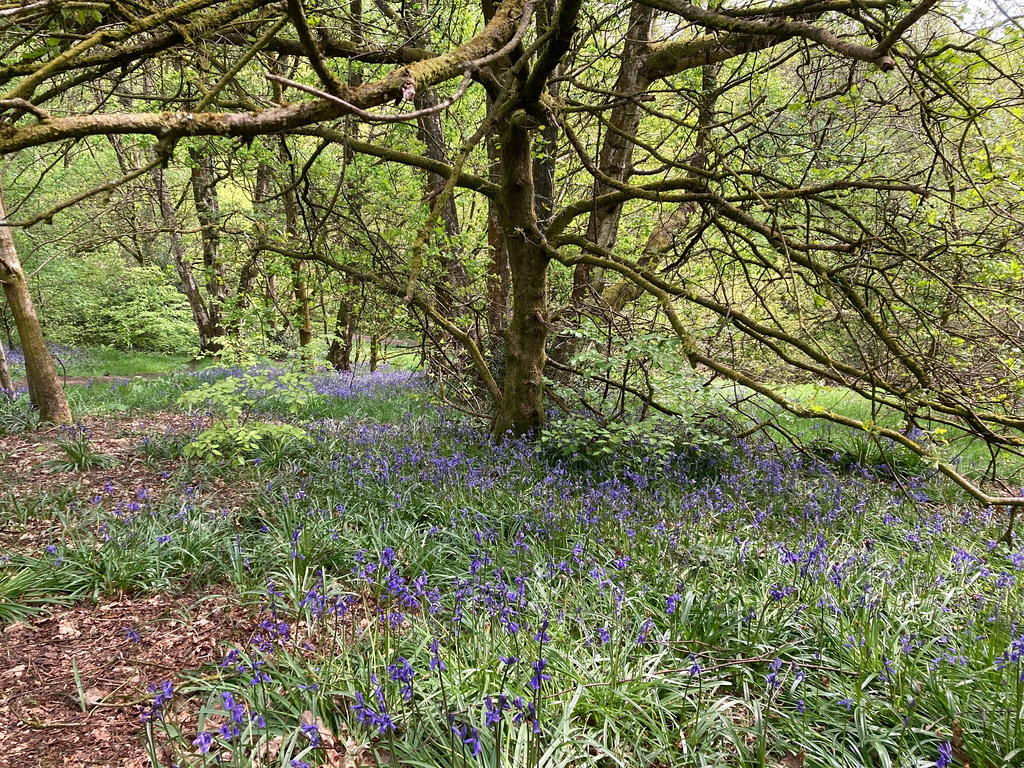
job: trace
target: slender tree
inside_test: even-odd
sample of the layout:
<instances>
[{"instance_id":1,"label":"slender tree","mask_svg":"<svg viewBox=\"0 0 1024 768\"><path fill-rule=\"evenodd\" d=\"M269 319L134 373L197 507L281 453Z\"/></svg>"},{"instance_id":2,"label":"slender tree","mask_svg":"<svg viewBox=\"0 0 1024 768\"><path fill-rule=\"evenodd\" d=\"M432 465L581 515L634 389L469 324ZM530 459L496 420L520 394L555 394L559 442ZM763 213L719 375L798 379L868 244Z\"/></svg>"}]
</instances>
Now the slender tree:
<instances>
[{"instance_id":1,"label":"slender tree","mask_svg":"<svg viewBox=\"0 0 1024 768\"><path fill-rule=\"evenodd\" d=\"M18 332L25 363L26 375L31 403L38 409L41 421L45 423L71 423L72 416L51 355L46 345L26 278L19 260L11 227L7 224L6 209L1 185L0 188L0 280ZM11 389L8 373L6 389ZM6 358L2 367L6 370Z\"/></svg>"}]
</instances>

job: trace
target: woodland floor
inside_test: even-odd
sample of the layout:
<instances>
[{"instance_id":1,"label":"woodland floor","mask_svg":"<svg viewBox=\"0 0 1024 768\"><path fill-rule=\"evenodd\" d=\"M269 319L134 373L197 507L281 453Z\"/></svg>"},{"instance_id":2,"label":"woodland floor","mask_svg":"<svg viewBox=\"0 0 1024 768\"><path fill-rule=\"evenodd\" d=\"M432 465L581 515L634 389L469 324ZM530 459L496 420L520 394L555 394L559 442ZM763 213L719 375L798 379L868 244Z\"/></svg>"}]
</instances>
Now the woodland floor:
<instances>
[{"instance_id":1,"label":"woodland floor","mask_svg":"<svg viewBox=\"0 0 1024 768\"><path fill-rule=\"evenodd\" d=\"M144 724L139 719L140 706L150 697L146 686L184 669L195 669L215 655L218 642L247 638L255 621L232 612L226 596L173 595L160 594L83 602L4 627L0 661L0 768L69 768L73 766L104 766L134 768L150 765L143 743ZM77 472L58 472L46 464L61 455L56 443L61 430L54 428L0 438L0 486L19 499L43 492L57 493L73 485L105 492L109 498L132 500L143 487L156 497L163 486L163 475L174 462L154 466L143 461L136 449L145 435L185 429L191 420L179 414L151 413L142 418L83 418L78 423L91 429L91 445L118 461L114 467ZM25 526L0 527L0 554L40 548L50 534L51 523L30 516ZM222 484L202 490L223 506L238 500L238 490Z\"/></svg>"},{"instance_id":2,"label":"woodland floor","mask_svg":"<svg viewBox=\"0 0 1024 768\"><path fill-rule=\"evenodd\" d=\"M184 669L196 668L216 654L217 645L228 637L244 638L246 622L231 614L228 598L221 596L203 599L196 595L160 595L82 603L6 627L0 677L0 766L7 768L93 766L140 768L150 765L143 742L139 708L148 699L147 685ZM137 634L138 641L129 638L129 630Z\"/></svg>"}]
</instances>

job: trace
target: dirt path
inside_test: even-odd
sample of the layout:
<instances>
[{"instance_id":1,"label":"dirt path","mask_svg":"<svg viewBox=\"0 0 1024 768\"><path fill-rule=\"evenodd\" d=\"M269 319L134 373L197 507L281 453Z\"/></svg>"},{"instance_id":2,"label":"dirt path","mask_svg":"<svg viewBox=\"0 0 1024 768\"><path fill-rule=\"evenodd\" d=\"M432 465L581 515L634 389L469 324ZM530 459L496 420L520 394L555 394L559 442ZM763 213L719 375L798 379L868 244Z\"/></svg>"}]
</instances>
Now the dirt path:
<instances>
[{"instance_id":1,"label":"dirt path","mask_svg":"<svg viewBox=\"0 0 1024 768\"><path fill-rule=\"evenodd\" d=\"M94 383L111 383L121 381L129 381L133 379L154 379L164 377L168 375L167 373L145 373L143 374L135 374L131 376L112 376L108 375L92 376L60 376L62 383L65 387L70 386L77 386L88 385ZM27 389L27 380L17 380L13 382L15 390L22 389Z\"/></svg>"}]
</instances>

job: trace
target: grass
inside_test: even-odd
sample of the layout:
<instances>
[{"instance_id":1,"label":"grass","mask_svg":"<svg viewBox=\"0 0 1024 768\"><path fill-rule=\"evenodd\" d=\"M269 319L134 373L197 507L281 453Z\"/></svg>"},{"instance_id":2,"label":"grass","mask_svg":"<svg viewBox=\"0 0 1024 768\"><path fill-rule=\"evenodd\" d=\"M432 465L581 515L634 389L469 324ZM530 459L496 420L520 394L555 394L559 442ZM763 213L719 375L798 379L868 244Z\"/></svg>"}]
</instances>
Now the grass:
<instances>
[{"instance_id":1,"label":"grass","mask_svg":"<svg viewBox=\"0 0 1024 768\"><path fill-rule=\"evenodd\" d=\"M153 435L139 455L182 462L157 488L140 488L128 499L69 489L26 500L0 496L0 526L36 525L50 532L38 551L15 551L0 573L18 585L37 575L52 596L222 589L239 596L259 618L251 644L226 645L207 668L183 672L167 699L160 680L146 713L154 751L167 742L178 765L329 765L343 748L353 760L415 766L767 766L933 765L948 751L957 765L1012 766L1024 757L1024 638L1020 638L1024 549L993 548L1002 520L950 497L941 480L910 473L897 484L869 468L842 465L765 442L700 443L670 421L658 426L671 439L620 445L611 456L585 451L567 458L561 448L591 439L567 421L556 454L519 442L493 446L478 429L435 407L415 379L386 371L377 377L324 377L295 405L286 393L257 401L258 417L302 425L309 439L262 442L241 466L180 458L189 435ZM178 393L235 371L213 372L83 389L92 408L174 407ZM201 489L223 479L240 493L229 508Z\"/></svg>"},{"instance_id":2,"label":"grass","mask_svg":"<svg viewBox=\"0 0 1024 768\"><path fill-rule=\"evenodd\" d=\"M179 354L175 355L149 352L127 351L104 347L93 347L87 349L81 357L67 366L68 376L87 377L101 376L108 377L127 377L168 373L181 370L187 367L192 357L188 355Z\"/></svg>"}]
</instances>

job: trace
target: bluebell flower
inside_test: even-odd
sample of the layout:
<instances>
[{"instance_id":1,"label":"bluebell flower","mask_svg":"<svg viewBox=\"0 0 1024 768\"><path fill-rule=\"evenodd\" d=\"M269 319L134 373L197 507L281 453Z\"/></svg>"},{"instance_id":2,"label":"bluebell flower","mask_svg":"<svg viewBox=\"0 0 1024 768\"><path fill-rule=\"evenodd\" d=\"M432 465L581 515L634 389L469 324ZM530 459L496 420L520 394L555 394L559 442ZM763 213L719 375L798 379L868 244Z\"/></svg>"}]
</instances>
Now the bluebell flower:
<instances>
[{"instance_id":1,"label":"bluebell flower","mask_svg":"<svg viewBox=\"0 0 1024 768\"><path fill-rule=\"evenodd\" d=\"M199 733L196 739L191 743L199 748L200 753L205 754L209 752L213 742L213 738L211 734L205 731Z\"/></svg>"},{"instance_id":2,"label":"bluebell flower","mask_svg":"<svg viewBox=\"0 0 1024 768\"><path fill-rule=\"evenodd\" d=\"M313 747L320 747L321 739L317 726L312 723L303 723L300 727L301 732L309 739Z\"/></svg>"},{"instance_id":3,"label":"bluebell flower","mask_svg":"<svg viewBox=\"0 0 1024 768\"><path fill-rule=\"evenodd\" d=\"M439 643L436 637L431 640L429 647L431 652L430 671L444 671L446 667L439 655Z\"/></svg>"},{"instance_id":4,"label":"bluebell flower","mask_svg":"<svg viewBox=\"0 0 1024 768\"><path fill-rule=\"evenodd\" d=\"M538 691L543 682L551 679L549 674L544 673L547 663L546 659L542 658L532 664L534 674L529 682L530 687Z\"/></svg>"}]
</instances>

